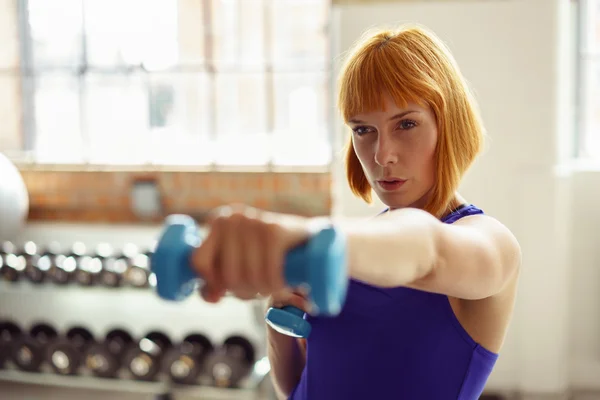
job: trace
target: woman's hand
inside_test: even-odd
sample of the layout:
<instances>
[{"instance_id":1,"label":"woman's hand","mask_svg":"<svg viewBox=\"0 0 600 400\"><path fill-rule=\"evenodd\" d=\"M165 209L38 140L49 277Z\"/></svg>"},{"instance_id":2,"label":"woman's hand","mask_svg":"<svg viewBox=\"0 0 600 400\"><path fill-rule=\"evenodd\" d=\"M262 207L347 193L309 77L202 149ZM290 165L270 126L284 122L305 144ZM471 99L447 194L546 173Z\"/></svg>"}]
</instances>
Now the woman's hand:
<instances>
[{"instance_id":1,"label":"woman's hand","mask_svg":"<svg viewBox=\"0 0 600 400\"><path fill-rule=\"evenodd\" d=\"M306 313L310 313L311 307L310 303L307 298L307 294L299 290L284 289L280 291L275 293L268 297L267 304L267 308L265 312L271 307L278 308L282 308L288 306L293 306L300 309Z\"/></svg>"},{"instance_id":2,"label":"woman's hand","mask_svg":"<svg viewBox=\"0 0 600 400\"><path fill-rule=\"evenodd\" d=\"M268 296L273 293L282 291L286 286L284 281L283 266L286 253L291 249L308 240L311 234L308 219L267 212L244 206L227 206L216 209L207 222L208 233L201 245L195 250L192 256L193 269L203 278L205 284L201 290L202 297L209 302L218 302L227 290L240 299L251 299L257 295Z\"/></svg>"}]
</instances>

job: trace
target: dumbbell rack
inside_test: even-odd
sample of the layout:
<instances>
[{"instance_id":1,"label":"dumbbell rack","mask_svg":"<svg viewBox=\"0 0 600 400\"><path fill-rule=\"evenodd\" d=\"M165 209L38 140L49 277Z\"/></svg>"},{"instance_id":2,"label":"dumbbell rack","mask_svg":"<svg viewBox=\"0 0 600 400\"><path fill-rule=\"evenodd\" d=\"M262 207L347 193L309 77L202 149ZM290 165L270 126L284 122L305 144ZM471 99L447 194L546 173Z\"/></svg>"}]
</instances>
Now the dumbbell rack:
<instances>
[{"instance_id":1,"label":"dumbbell rack","mask_svg":"<svg viewBox=\"0 0 600 400\"><path fill-rule=\"evenodd\" d=\"M239 388L220 388L203 385L175 385L162 380L155 382L101 378L83 375L67 376L42 372L31 373L13 369L0 370L0 382L79 389L153 395L168 391L173 394L175 399L273 399L268 373L270 364L266 358L263 315L264 305L257 301L248 302L229 297L214 305L203 302L199 296L192 296L182 303L170 303L160 299L150 287L146 289L123 287L84 286L73 284L63 286L50 283L35 284L23 279L16 282L0 281L0 319L12 320L26 327L39 322L50 322L58 331L64 331L73 325L82 325L99 337L114 327L127 327L129 333L139 338L149 331L157 329L167 333L174 342L183 339L188 333L200 330L210 338L213 343L220 343L230 334L243 334L252 344L256 352L256 362L250 375L241 383Z\"/></svg>"},{"instance_id":2,"label":"dumbbell rack","mask_svg":"<svg viewBox=\"0 0 600 400\"><path fill-rule=\"evenodd\" d=\"M244 386L238 389L224 389L205 386L198 386L194 387L179 385L172 385L159 382L146 382L110 380L85 376L66 376L44 373L31 373L13 370L0 370L0 382L14 383L47 387L53 387L99 391L107 391L125 393L143 394L149 396L162 394L168 392L177 400L209 399L214 400L238 399L243 400L262 400L271 398L271 389L264 379L263 373L265 366L264 361L260 360L255 368L254 374L246 381Z\"/></svg>"}]
</instances>

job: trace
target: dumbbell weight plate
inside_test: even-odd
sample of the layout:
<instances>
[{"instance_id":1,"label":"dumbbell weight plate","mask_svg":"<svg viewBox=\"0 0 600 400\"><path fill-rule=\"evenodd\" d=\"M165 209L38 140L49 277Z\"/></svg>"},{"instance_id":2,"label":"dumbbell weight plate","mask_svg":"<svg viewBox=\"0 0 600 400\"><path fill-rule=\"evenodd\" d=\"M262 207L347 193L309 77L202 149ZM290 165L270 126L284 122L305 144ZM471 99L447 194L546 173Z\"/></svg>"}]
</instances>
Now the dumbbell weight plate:
<instances>
[{"instance_id":1,"label":"dumbbell weight plate","mask_svg":"<svg viewBox=\"0 0 600 400\"><path fill-rule=\"evenodd\" d=\"M68 283L71 277L71 273L75 270L75 258L68 258L63 254L61 254L61 245L57 242L51 242L46 247L42 253L38 261L38 267L42 270L47 271L46 275L51 282L62 285ZM70 260L70 271L69 268L69 263L65 262L66 260Z\"/></svg>"},{"instance_id":2,"label":"dumbbell weight plate","mask_svg":"<svg viewBox=\"0 0 600 400\"><path fill-rule=\"evenodd\" d=\"M38 263L40 256L37 252L37 245L33 242L30 241L25 243L19 257L22 257L24 260L25 268L24 272L28 280L34 283L42 283L45 279L45 271L39 268Z\"/></svg>"},{"instance_id":3,"label":"dumbbell weight plate","mask_svg":"<svg viewBox=\"0 0 600 400\"><path fill-rule=\"evenodd\" d=\"M119 355L109 352L105 345L100 343L96 343L91 345L85 353L84 358L84 364L87 370L89 370L93 375L104 378L114 378L116 377L121 366L120 358Z\"/></svg>"},{"instance_id":4,"label":"dumbbell weight plate","mask_svg":"<svg viewBox=\"0 0 600 400\"><path fill-rule=\"evenodd\" d=\"M148 281L149 273L145 270L137 266L133 266L128 269L126 273L126 279L129 285L133 287L140 288L144 288L148 286Z\"/></svg>"},{"instance_id":5,"label":"dumbbell weight plate","mask_svg":"<svg viewBox=\"0 0 600 400\"><path fill-rule=\"evenodd\" d=\"M68 284L71 280L76 267L76 262L74 258L61 255L51 256L45 255L40 258L38 263L40 266L46 264L49 266L48 271L48 278L54 283L61 285Z\"/></svg>"},{"instance_id":6,"label":"dumbbell weight plate","mask_svg":"<svg viewBox=\"0 0 600 400\"><path fill-rule=\"evenodd\" d=\"M114 287L118 285L119 279L112 270L115 259L114 256L114 249L107 243L100 243L96 248L93 258L93 262L98 262L100 266L97 277L100 284L104 286Z\"/></svg>"},{"instance_id":7,"label":"dumbbell weight plate","mask_svg":"<svg viewBox=\"0 0 600 400\"><path fill-rule=\"evenodd\" d=\"M138 288L144 288L149 286L148 278L150 274L149 265L149 259L148 255L144 254L136 254L131 264L125 273L124 278L128 285Z\"/></svg>"},{"instance_id":8,"label":"dumbbell weight plate","mask_svg":"<svg viewBox=\"0 0 600 400\"><path fill-rule=\"evenodd\" d=\"M79 285L86 286L91 286L96 284L98 280L98 277L102 269L102 264L100 259L87 256L84 256L80 258L76 271L74 272L75 280Z\"/></svg>"},{"instance_id":9,"label":"dumbbell weight plate","mask_svg":"<svg viewBox=\"0 0 600 400\"><path fill-rule=\"evenodd\" d=\"M203 368L204 361L209 353L213 350L213 346L205 336L195 334L187 336L178 346L168 349L163 359L163 367L165 372L173 382L181 384L196 384Z\"/></svg>"},{"instance_id":10,"label":"dumbbell weight plate","mask_svg":"<svg viewBox=\"0 0 600 400\"><path fill-rule=\"evenodd\" d=\"M210 376L212 381L215 386L223 388L233 388L238 386L240 380L246 376L248 372L248 368L245 364L241 364L238 359L226 354L221 354L207 361L207 368L210 372Z\"/></svg>"},{"instance_id":11,"label":"dumbbell weight plate","mask_svg":"<svg viewBox=\"0 0 600 400\"><path fill-rule=\"evenodd\" d=\"M127 261L121 258L108 258L103 261L103 268L100 274L100 280L102 285L110 287L117 287L122 286L123 276L128 269Z\"/></svg>"},{"instance_id":12,"label":"dumbbell weight plate","mask_svg":"<svg viewBox=\"0 0 600 400\"><path fill-rule=\"evenodd\" d=\"M16 250L16 246L12 242L4 241L0 243L0 279L11 282L18 280L20 274L14 269L17 263Z\"/></svg>"},{"instance_id":13,"label":"dumbbell weight plate","mask_svg":"<svg viewBox=\"0 0 600 400\"><path fill-rule=\"evenodd\" d=\"M181 354L177 358L169 363L169 368L168 372L174 382L184 384L190 384L194 383L199 374L200 369L198 363L190 355Z\"/></svg>"},{"instance_id":14,"label":"dumbbell weight plate","mask_svg":"<svg viewBox=\"0 0 600 400\"><path fill-rule=\"evenodd\" d=\"M85 367L95 376L106 378L115 378L122 365L121 362L128 350L133 344L133 340L129 334L125 331L120 329L115 329L108 333L103 343L95 343L90 345L85 352L84 358L85 362Z\"/></svg>"},{"instance_id":15,"label":"dumbbell weight plate","mask_svg":"<svg viewBox=\"0 0 600 400\"><path fill-rule=\"evenodd\" d=\"M46 349L50 341L54 340L58 332L48 325L37 325L31 328L29 335L24 335L17 339L13 350L12 359L19 369L30 372L38 372L46 359Z\"/></svg>"},{"instance_id":16,"label":"dumbbell weight plate","mask_svg":"<svg viewBox=\"0 0 600 400\"><path fill-rule=\"evenodd\" d=\"M48 360L54 372L61 375L74 375L80 362L80 356L66 341L62 341L49 351Z\"/></svg>"},{"instance_id":17,"label":"dumbbell weight plate","mask_svg":"<svg viewBox=\"0 0 600 400\"><path fill-rule=\"evenodd\" d=\"M161 362L165 352L172 345L167 336L156 332L151 332L142 339L137 347L135 346L129 349L125 356L123 364L127 367L134 380L151 381L155 379L161 368Z\"/></svg>"},{"instance_id":18,"label":"dumbbell weight plate","mask_svg":"<svg viewBox=\"0 0 600 400\"><path fill-rule=\"evenodd\" d=\"M249 341L242 337L235 336L227 339L221 348L214 353L208 356L206 363L206 369L214 385L218 387L229 388L233 388L238 387L241 380L247 376L251 370L253 365L255 356L253 347Z\"/></svg>"},{"instance_id":19,"label":"dumbbell weight plate","mask_svg":"<svg viewBox=\"0 0 600 400\"><path fill-rule=\"evenodd\" d=\"M8 361L11 357L12 348L13 348L15 340L21 335L21 329L15 324L11 322L7 321L0 323L0 368L4 367L6 361Z\"/></svg>"},{"instance_id":20,"label":"dumbbell weight plate","mask_svg":"<svg viewBox=\"0 0 600 400\"><path fill-rule=\"evenodd\" d=\"M13 350L13 359L18 368L25 371L32 372L37 371L41 365L44 359L40 352L36 342L31 338L27 337L22 339L18 345Z\"/></svg>"},{"instance_id":21,"label":"dumbbell weight plate","mask_svg":"<svg viewBox=\"0 0 600 400\"><path fill-rule=\"evenodd\" d=\"M85 366L93 375L104 378L112 378L116 376L119 368L119 363L114 355L105 352L101 344L95 344L90 347L84 358L85 362Z\"/></svg>"},{"instance_id":22,"label":"dumbbell weight plate","mask_svg":"<svg viewBox=\"0 0 600 400\"><path fill-rule=\"evenodd\" d=\"M66 337L54 340L48 347L47 354L47 358L52 369L55 373L63 375L72 375L76 374L83 360L83 351L87 345L93 341L93 337L90 332L83 328L73 328L67 332Z\"/></svg>"},{"instance_id":23,"label":"dumbbell weight plate","mask_svg":"<svg viewBox=\"0 0 600 400\"><path fill-rule=\"evenodd\" d=\"M152 380L158 370L158 364L156 358L151 355L147 353L142 352L138 352L128 362L129 368L132 373L136 379L145 380Z\"/></svg>"},{"instance_id":24,"label":"dumbbell weight plate","mask_svg":"<svg viewBox=\"0 0 600 400\"><path fill-rule=\"evenodd\" d=\"M2 264L0 270L0 277L4 280L10 282L15 282L20 279L21 275L25 268L25 261L22 257L18 257L16 254L9 253L3 255L1 260Z\"/></svg>"}]
</instances>

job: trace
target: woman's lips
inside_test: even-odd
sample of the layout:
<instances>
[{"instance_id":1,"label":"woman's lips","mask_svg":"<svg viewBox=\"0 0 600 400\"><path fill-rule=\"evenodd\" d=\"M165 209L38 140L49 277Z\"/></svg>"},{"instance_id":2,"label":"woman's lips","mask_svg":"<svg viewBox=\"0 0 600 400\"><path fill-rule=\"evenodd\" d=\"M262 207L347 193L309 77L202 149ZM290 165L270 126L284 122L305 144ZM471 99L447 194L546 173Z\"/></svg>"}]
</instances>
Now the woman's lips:
<instances>
[{"instance_id":1,"label":"woman's lips","mask_svg":"<svg viewBox=\"0 0 600 400\"><path fill-rule=\"evenodd\" d=\"M401 188L406 181L407 180L397 179L387 179L383 180L378 180L377 183L379 187L388 192L395 191Z\"/></svg>"}]
</instances>

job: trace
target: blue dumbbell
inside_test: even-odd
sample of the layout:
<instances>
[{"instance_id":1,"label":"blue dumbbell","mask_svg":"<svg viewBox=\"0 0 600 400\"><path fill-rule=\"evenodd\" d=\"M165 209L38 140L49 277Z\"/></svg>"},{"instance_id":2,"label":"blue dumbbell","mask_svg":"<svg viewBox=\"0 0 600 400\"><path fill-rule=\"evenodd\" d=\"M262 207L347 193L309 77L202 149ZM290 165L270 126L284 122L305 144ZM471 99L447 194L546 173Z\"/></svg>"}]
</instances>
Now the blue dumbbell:
<instances>
[{"instance_id":1,"label":"blue dumbbell","mask_svg":"<svg viewBox=\"0 0 600 400\"><path fill-rule=\"evenodd\" d=\"M309 294L308 299L315 315L335 316L340 312L346 296L347 287L346 252L344 237L333 228L324 228L306 243L289 251L286 256L284 268L284 278L287 285L293 288L306 288ZM190 264L191 254L202 242L198 232L198 226L190 216L176 214L167 217L164 228L151 259L151 271L155 274L157 293L162 299L173 301L181 301L193 293L202 282L202 278L195 273ZM304 318L304 312L295 307L289 306L279 309L270 307L265 317L267 323L279 332L296 337L308 337L311 326Z\"/></svg>"}]
</instances>

